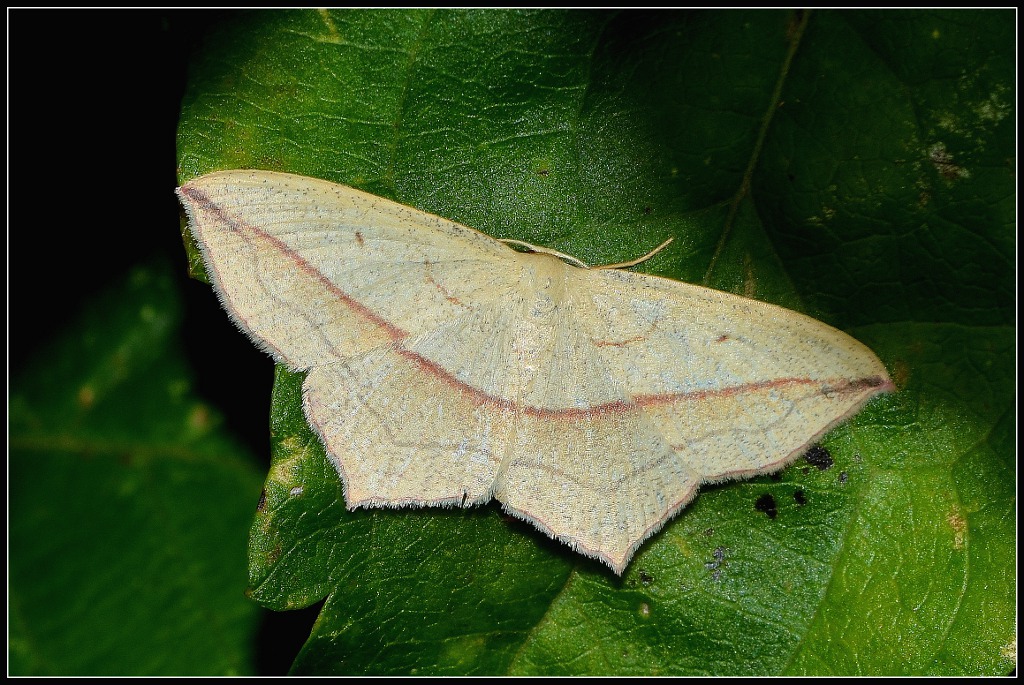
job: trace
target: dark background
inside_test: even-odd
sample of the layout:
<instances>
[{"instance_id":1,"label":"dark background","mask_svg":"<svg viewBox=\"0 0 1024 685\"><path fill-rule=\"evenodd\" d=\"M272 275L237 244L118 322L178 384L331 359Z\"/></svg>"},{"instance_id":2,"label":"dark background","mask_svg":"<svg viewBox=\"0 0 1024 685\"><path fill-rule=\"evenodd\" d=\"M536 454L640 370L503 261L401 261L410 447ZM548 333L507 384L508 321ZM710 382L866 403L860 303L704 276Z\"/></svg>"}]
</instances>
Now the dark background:
<instances>
[{"instance_id":1,"label":"dark background","mask_svg":"<svg viewBox=\"0 0 1024 685\"><path fill-rule=\"evenodd\" d=\"M16 10L8 12L8 374L14 383L25 361L44 351L46 341L58 335L88 299L120 279L134 265L163 259L177 273L184 302L182 342L196 373L197 393L226 413L227 429L246 444L261 470L269 464L269 408L274 364L231 326L208 285L189 279L179 225L180 210L173 191L177 184L175 134L191 53L202 48L202 37L211 24L229 18L232 13L205 11L44 11ZM263 612L256 652L260 674L285 673L310 631L320 607L297 612ZM207 370L217 365L216 382Z\"/></svg>"}]
</instances>

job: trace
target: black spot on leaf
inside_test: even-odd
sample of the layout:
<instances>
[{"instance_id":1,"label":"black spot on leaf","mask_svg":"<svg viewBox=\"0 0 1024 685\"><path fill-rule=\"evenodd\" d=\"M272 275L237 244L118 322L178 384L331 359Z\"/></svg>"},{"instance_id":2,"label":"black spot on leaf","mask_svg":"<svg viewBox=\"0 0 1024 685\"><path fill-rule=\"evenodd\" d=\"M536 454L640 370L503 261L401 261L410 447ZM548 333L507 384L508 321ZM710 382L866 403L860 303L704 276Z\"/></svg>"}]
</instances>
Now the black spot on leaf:
<instances>
[{"instance_id":1,"label":"black spot on leaf","mask_svg":"<svg viewBox=\"0 0 1024 685\"><path fill-rule=\"evenodd\" d=\"M801 489L797 489L793 494L794 499L798 505L802 506L807 503L807 498L805 492Z\"/></svg>"},{"instance_id":2,"label":"black spot on leaf","mask_svg":"<svg viewBox=\"0 0 1024 685\"><path fill-rule=\"evenodd\" d=\"M764 494L755 502L755 509L764 513L768 516L769 519L775 519L778 513L775 499L773 495L769 494Z\"/></svg>"},{"instance_id":3,"label":"black spot on leaf","mask_svg":"<svg viewBox=\"0 0 1024 685\"><path fill-rule=\"evenodd\" d=\"M829 451L823 447L816 445L810 448L805 454L805 460L811 465L823 471L829 469L834 465L834 461Z\"/></svg>"}]
</instances>

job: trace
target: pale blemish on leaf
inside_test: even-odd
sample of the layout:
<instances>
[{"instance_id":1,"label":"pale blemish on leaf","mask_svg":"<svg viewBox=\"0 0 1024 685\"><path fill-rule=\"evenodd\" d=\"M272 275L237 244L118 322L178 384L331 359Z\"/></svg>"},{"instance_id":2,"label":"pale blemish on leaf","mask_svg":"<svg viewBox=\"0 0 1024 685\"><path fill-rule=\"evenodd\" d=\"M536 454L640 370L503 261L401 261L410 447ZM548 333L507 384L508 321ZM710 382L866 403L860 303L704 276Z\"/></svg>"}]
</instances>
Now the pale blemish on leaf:
<instances>
[{"instance_id":1,"label":"pale blemish on leaf","mask_svg":"<svg viewBox=\"0 0 1024 685\"><path fill-rule=\"evenodd\" d=\"M952 154L947 149L945 143L939 142L933 145L928 151L928 158L941 176L948 181L970 178L970 172L966 169L954 163Z\"/></svg>"},{"instance_id":2,"label":"pale blemish on leaf","mask_svg":"<svg viewBox=\"0 0 1024 685\"><path fill-rule=\"evenodd\" d=\"M487 637L482 635L467 635L446 642L444 648L438 656L439 666L452 667L467 667L478 662L487 649Z\"/></svg>"},{"instance_id":3,"label":"pale blemish on leaf","mask_svg":"<svg viewBox=\"0 0 1024 685\"><path fill-rule=\"evenodd\" d=\"M285 452L289 454L296 454L305 453L307 446L307 441L296 435L289 435L280 442L280 448Z\"/></svg>"},{"instance_id":4,"label":"pale blemish on leaf","mask_svg":"<svg viewBox=\"0 0 1024 685\"><path fill-rule=\"evenodd\" d=\"M212 416L209 407L202 403L196 403L191 409L188 415L188 424L193 430L199 433L205 433L211 428Z\"/></svg>"},{"instance_id":5,"label":"pale blemish on leaf","mask_svg":"<svg viewBox=\"0 0 1024 685\"><path fill-rule=\"evenodd\" d=\"M139 313L140 320L144 323L149 325L153 325L159 322L161 318L160 314L156 308L147 304L140 308Z\"/></svg>"},{"instance_id":6,"label":"pale blemish on leaf","mask_svg":"<svg viewBox=\"0 0 1024 685\"><path fill-rule=\"evenodd\" d=\"M305 455L303 451L287 452L290 455L286 458L277 460L273 465L269 474L271 479L290 489L295 484L301 484L303 470L302 466Z\"/></svg>"},{"instance_id":7,"label":"pale blemish on leaf","mask_svg":"<svg viewBox=\"0 0 1024 685\"><path fill-rule=\"evenodd\" d=\"M94 389L90 386L82 386L79 390L77 397L78 404L84 409L90 409L95 402L96 396Z\"/></svg>"},{"instance_id":8,"label":"pale blemish on leaf","mask_svg":"<svg viewBox=\"0 0 1024 685\"><path fill-rule=\"evenodd\" d=\"M1000 653L1003 658L1010 659L1016 664L1017 660L1017 640L1015 638L1000 648Z\"/></svg>"},{"instance_id":9,"label":"pale blemish on leaf","mask_svg":"<svg viewBox=\"0 0 1024 685\"><path fill-rule=\"evenodd\" d=\"M998 125L1012 113L1013 107L1010 101L1011 88L1001 83L995 83L986 97L978 98L977 93L978 74L966 73L958 79L953 103L956 108L952 111L944 111L937 114L937 122L938 128L971 142L974 146L974 151L979 152L986 148L986 143L990 138L991 129Z\"/></svg>"},{"instance_id":10,"label":"pale blemish on leaf","mask_svg":"<svg viewBox=\"0 0 1024 685\"><path fill-rule=\"evenodd\" d=\"M826 205L822 207L819 215L813 215L809 217L807 221L814 226L820 228L832 220L836 215L836 209Z\"/></svg>"},{"instance_id":11,"label":"pale blemish on leaf","mask_svg":"<svg viewBox=\"0 0 1024 685\"><path fill-rule=\"evenodd\" d=\"M975 105L974 112L980 120L994 124L998 124L1012 112L1012 105L1005 100L1006 88L1001 85L989 98Z\"/></svg>"},{"instance_id":12,"label":"pale blemish on leaf","mask_svg":"<svg viewBox=\"0 0 1024 685\"><path fill-rule=\"evenodd\" d=\"M964 547L968 527L967 522L960 513L959 509L955 507L947 516L947 521L953 531L954 537L954 548L959 550Z\"/></svg>"},{"instance_id":13,"label":"pale blemish on leaf","mask_svg":"<svg viewBox=\"0 0 1024 685\"><path fill-rule=\"evenodd\" d=\"M909 382L911 374L911 369L909 364L905 360L899 359L894 363L893 381L898 391L906 388Z\"/></svg>"}]
</instances>

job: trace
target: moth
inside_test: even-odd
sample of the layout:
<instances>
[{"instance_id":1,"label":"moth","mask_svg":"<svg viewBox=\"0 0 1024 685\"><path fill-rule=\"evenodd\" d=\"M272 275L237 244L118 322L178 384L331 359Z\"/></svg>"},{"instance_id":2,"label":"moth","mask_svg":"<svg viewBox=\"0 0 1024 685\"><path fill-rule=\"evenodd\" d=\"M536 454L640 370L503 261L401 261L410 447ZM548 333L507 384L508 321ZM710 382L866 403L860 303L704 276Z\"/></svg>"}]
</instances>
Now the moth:
<instances>
[{"instance_id":1,"label":"moth","mask_svg":"<svg viewBox=\"0 0 1024 685\"><path fill-rule=\"evenodd\" d=\"M303 410L341 476L347 507L472 506L497 498L506 511L621 574L638 547L694 498L702 484L781 470L829 430L893 387L883 363L863 344L822 322L777 306L678 281L614 268L593 268L553 250L518 251L502 241L440 217L348 187L316 179L268 171L236 170L203 175L177 189L216 292L234 322L260 347L293 371L305 371Z\"/></svg>"}]
</instances>

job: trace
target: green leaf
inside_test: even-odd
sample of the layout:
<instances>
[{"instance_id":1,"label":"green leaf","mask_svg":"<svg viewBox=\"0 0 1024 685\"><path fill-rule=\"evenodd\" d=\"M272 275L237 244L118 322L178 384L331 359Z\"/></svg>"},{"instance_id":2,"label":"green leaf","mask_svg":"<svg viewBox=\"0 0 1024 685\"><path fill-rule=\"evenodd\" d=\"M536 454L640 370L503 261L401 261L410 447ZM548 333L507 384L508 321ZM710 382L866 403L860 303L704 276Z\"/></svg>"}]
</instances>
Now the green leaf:
<instances>
[{"instance_id":1,"label":"green leaf","mask_svg":"<svg viewBox=\"0 0 1024 685\"><path fill-rule=\"evenodd\" d=\"M345 511L340 481L301 414L301 377L279 369L273 402L273 463L251 535L249 570L252 596L267 607L289 610L327 599L312 634L292 668L297 673L464 674L1004 674L1013 668L1015 655L1014 344L1014 18L1012 12L783 12L361 11L236 14L209 33L195 61L178 135L181 180L212 170L251 167L300 173L360 187L494 234L546 245L595 264L635 258L671 235L677 241L639 269L790 306L848 331L879 352L900 388L826 437L832 468L797 463L779 476L705 488L694 504L643 546L622 579L490 506L475 510Z\"/></svg>"},{"instance_id":2,"label":"green leaf","mask_svg":"<svg viewBox=\"0 0 1024 685\"><path fill-rule=\"evenodd\" d=\"M81 316L14 381L9 408L10 544L9 565L9 666L11 674L74 675L238 674L253 671L256 609L244 596L245 527L259 490L258 474L239 446L223 434L216 411L197 397L177 336L181 308L174 281L165 265L135 268L123 283L97 298Z\"/></svg>"}]
</instances>

